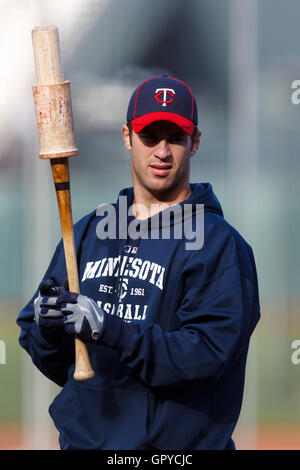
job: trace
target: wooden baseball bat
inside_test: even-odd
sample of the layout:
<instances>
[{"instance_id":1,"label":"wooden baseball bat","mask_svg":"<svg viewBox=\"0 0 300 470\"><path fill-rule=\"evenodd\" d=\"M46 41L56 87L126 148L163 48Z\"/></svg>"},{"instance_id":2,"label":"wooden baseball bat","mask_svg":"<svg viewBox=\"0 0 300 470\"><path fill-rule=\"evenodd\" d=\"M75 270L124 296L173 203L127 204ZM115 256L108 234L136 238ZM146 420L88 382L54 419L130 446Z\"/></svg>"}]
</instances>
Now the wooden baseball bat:
<instances>
[{"instance_id":1,"label":"wooden baseball bat","mask_svg":"<svg viewBox=\"0 0 300 470\"><path fill-rule=\"evenodd\" d=\"M33 91L40 146L39 159L50 159L52 172L57 197L69 287L70 291L79 293L79 281L73 227L70 188L69 165L69 157L78 154L74 138L74 131L69 81L63 81L60 54L58 28L54 25L35 27L32 31L32 35L37 81L37 85L33 87ZM91 378L95 375L90 362L86 345L75 336L75 365L74 380L86 380Z\"/></svg>"}]
</instances>

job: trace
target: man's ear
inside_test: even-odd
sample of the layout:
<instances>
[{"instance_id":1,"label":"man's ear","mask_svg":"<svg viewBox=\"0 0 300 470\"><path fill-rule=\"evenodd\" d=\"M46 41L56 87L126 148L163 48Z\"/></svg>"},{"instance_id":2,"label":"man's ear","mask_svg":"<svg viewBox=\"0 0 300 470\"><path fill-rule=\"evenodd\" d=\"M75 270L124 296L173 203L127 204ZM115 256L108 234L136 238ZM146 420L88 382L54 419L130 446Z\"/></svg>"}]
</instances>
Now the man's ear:
<instances>
[{"instance_id":1,"label":"man's ear","mask_svg":"<svg viewBox=\"0 0 300 470\"><path fill-rule=\"evenodd\" d=\"M195 134L192 146L191 153L192 156L195 155L199 147L200 143L201 131L197 130L196 134Z\"/></svg>"},{"instance_id":2,"label":"man's ear","mask_svg":"<svg viewBox=\"0 0 300 470\"><path fill-rule=\"evenodd\" d=\"M125 146L128 151L131 151L132 147L131 144L130 131L127 125L124 124L122 128L122 132L123 140Z\"/></svg>"}]
</instances>

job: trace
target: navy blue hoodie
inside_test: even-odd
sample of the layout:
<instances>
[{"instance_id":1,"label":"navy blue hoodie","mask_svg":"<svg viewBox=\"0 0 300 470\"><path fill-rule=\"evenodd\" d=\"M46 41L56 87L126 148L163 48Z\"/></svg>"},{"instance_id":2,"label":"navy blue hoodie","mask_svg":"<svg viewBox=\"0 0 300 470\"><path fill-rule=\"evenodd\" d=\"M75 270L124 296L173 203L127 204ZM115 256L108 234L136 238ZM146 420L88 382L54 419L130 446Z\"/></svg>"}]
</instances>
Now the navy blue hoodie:
<instances>
[{"instance_id":1,"label":"navy blue hoodie","mask_svg":"<svg viewBox=\"0 0 300 470\"><path fill-rule=\"evenodd\" d=\"M95 211L80 220L74 227L81 293L94 299L107 314L99 344L87 344L95 378L78 383L73 379L74 365L74 341L72 336L63 335L50 342L43 337L34 319L33 301L38 291L21 312L16 323L21 327L20 343L29 353L34 363L43 374L63 388L50 406L49 411L60 434L61 449L159 449L164 450L231 449L235 447L231 437L239 416L243 393L246 361L250 337L260 317L260 312L256 270L252 249L243 238L224 218L220 204L209 183L191 184L192 192L188 200L178 205L190 204L192 221L196 221L197 204L204 204L204 245L187 251L185 238L155 239L149 237L99 240L99 221L106 219ZM60 242L44 278L52 278L61 284L67 278L62 242ZM128 208L133 202L133 188L121 190L120 196L127 196ZM162 229L162 211L158 217L158 234ZM115 205L118 220L120 197ZM128 217L124 225L132 221L134 217Z\"/></svg>"}]
</instances>

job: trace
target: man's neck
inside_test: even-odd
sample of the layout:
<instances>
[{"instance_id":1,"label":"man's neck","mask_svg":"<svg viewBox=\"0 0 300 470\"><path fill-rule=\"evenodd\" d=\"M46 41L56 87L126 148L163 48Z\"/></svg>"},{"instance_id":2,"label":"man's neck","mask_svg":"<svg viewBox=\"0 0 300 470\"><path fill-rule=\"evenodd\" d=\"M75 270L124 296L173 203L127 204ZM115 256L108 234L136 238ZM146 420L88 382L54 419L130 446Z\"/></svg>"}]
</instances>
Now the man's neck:
<instances>
[{"instance_id":1,"label":"man's neck","mask_svg":"<svg viewBox=\"0 0 300 470\"><path fill-rule=\"evenodd\" d=\"M146 190L140 190L134 187L134 198L132 210L135 217L139 219L145 219L151 217L157 213L181 202L187 200L190 195L192 191L189 184L180 191L175 191L171 193L163 194L158 194L152 193Z\"/></svg>"}]
</instances>

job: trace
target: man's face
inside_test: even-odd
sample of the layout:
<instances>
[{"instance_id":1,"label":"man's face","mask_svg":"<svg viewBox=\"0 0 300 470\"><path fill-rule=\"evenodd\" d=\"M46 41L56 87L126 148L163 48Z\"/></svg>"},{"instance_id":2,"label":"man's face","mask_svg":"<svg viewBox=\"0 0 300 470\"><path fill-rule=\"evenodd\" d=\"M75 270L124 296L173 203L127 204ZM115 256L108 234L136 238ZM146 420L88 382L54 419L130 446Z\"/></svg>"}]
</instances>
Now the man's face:
<instances>
[{"instance_id":1,"label":"man's face","mask_svg":"<svg viewBox=\"0 0 300 470\"><path fill-rule=\"evenodd\" d=\"M132 159L131 157L133 185L147 191L156 196L166 198L176 190L180 191L189 184L190 158L196 151L199 145L199 137L197 135L193 145L191 138L183 130L173 123L168 121L157 121L144 128L138 135L132 130L132 138L130 144L127 131L127 126L123 126L123 137L126 148L131 151Z\"/></svg>"}]
</instances>

